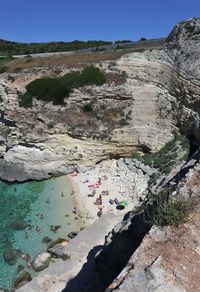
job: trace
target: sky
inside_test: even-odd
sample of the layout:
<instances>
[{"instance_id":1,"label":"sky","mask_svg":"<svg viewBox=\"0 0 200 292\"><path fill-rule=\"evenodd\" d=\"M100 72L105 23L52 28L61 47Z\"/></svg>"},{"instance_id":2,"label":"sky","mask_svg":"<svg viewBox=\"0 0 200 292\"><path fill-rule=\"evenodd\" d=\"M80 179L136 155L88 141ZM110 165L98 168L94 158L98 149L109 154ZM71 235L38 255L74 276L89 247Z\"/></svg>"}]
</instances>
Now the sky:
<instances>
[{"instance_id":1,"label":"sky","mask_svg":"<svg viewBox=\"0 0 200 292\"><path fill-rule=\"evenodd\" d=\"M108 40L112 41L119 40L139 40L141 37L152 38L166 37L176 23L188 18L195 17L200 17L200 0L97 0L16 0L0 0L0 8L1 12L0 21L0 39L4 39L21 42L37 42L60 41L85 40Z\"/></svg>"}]
</instances>

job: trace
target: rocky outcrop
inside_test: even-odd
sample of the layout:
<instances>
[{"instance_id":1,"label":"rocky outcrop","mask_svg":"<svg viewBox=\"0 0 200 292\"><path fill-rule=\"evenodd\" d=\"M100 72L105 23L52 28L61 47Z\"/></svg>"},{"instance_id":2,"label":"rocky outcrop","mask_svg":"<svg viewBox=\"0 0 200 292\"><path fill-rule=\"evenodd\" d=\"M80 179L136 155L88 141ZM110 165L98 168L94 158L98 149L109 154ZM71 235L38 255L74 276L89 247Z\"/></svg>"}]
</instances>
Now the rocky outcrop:
<instances>
[{"instance_id":1,"label":"rocky outcrop","mask_svg":"<svg viewBox=\"0 0 200 292\"><path fill-rule=\"evenodd\" d=\"M51 259L51 254L47 252L42 252L36 256L33 260L32 262L32 266L34 270L34 271L38 272L42 270L47 268L49 265L49 263Z\"/></svg>"},{"instance_id":2,"label":"rocky outcrop","mask_svg":"<svg viewBox=\"0 0 200 292\"><path fill-rule=\"evenodd\" d=\"M200 241L199 216L199 206L197 205L191 213L190 218L187 223L183 224L180 228L166 227L161 228L157 227L153 227L150 232L146 236L138 249L129 260L127 265L106 291L119 291L123 292L140 291L190 291L197 291L199 283L199 273L198 264L200 257L199 249ZM192 185L197 189L197 186ZM191 176L189 181L191 182ZM194 181L194 176L192 180Z\"/></svg>"},{"instance_id":3,"label":"rocky outcrop","mask_svg":"<svg viewBox=\"0 0 200 292\"><path fill-rule=\"evenodd\" d=\"M14 287L17 288L21 287L22 286L31 281L31 279L32 279L30 274L26 271L24 271L19 277L18 276L14 282Z\"/></svg>"},{"instance_id":4,"label":"rocky outcrop","mask_svg":"<svg viewBox=\"0 0 200 292\"><path fill-rule=\"evenodd\" d=\"M168 37L166 46L168 54L174 65L176 69L181 70L190 75L200 80L200 64L199 60L200 50L199 42L200 34L200 18L192 18L177 24L172 31Z\"/></svg>"},{"instance_id":5,"label":"rocky outcrop","mask_svg":"<svg viewBox=\"0 0 200 292\"><path fill-rule=\"evenodd\" d=\"M22 254L21 250L12 248L9 248L5 250L3 254L3 257L5 261L6 262L10 265L15 265L17 261L20 257Z\"/></svg>"},{"instance_id":6,"label":"rocky outcrop","mask_svg":"<svg viewBox=\"0 0 200 292\"><path fill-rule=\"evenodd\" d=\"M88 86L75 90L65 102L65 106L53 106L52 104L35 101L32 109L21 109L18 104L18 94L25 91L25 85L36 78L46 75L55 75L54 69L42 68L28 69L16 74L3 74L0 79L0 94L2 101L1 107L0 156L0 177L12 181L23 181L29 179L40 179L71 172L89 167L100 161L111 157L130 156L132 152L141 152L156 151L172 138L172 132L179 127L182 132L188 136L198 145L200 140L199 119L200 108L199 66L199 19L192 19L179 24L174 29L168 38L165 50L156 50L130 53L123 56L115 62L105 61L99 64L104 72L123 78L124 82L109 82L101 86ZM83 111L83 105L88 103L92 105L93 110L90 114ZM62 68L60 75L70 70Z\"/></svg>"},{"instance_id":7,"label":"rocky outcrop","mask_svg":"<svg viewBox=\"0 0 200 292\"><path fill-rule=\"evenodd\" d=\"M62 256L65 256L65 261L61 261L50 266L46 269L38 274L32 281L18 290L20 292L26 291L33 292L38 291L42 292L51 291L62 291L66 286L69 281L72 291L79 291L76 281L71 281L80 271L80 280L84 282L84 278L86 285L88 277L93 270L94 266L94 258L96 254L100 251L103 246L105 236L108 234L109 230L111 230L122 217L109 213L107 213L101 217L98 221L87 228L83 230L73 239L66 245L62 245Z\"/></svg>"},{"instance_id":8,"label":"rocky outcrop","mask_svg":"<svg viewBox=\"0 0 200 292\"><path fill-rule=\"evenodd\" d=\"M104 62L102 66L105 72L126 73L126 82L117 86L111 84L100 87L88 87L74 92L66 102L64 108L56 107L52 110L50 106L36 103L34 109L27 111L23 110L24 117L16 121L19 129L27 129L26 140L27 145L18 145L20 141L9 140L11 148L6 151L2 150L3 159L8 163L18 164L22 161L25 168L24 173L32 177L38 161L42 161L40 171L40 177L65 172L69 166L78 169L89 166L111 156L126 156L132 151L148 152L157 150L173 136L172 131L178 127L198 146L200 140L198 103L200 94L199 79L199 72L196 60L200 55L188 57L191 63L188 70L185 56L190 52L191 40L194 48L198 54L198 41L199 18L180 23L173 31L168 39L165 51L145 51L141 53L133 53L123 56L114 63ZM152 215L157 202L154 197L148 196L140 212L135 210L126 214L121 222L112 214L103 215L96 223L78 234L76 238L71 241L65 247L61 244L56 245L57 254L65 256L67 260L56 265L50 266L29 284L18 291L77 291L97 291L112 290L127 291L198 291L199 270L195 260L199 255L199 212L194 211L195 222L183 224L179 230L171 228L153 228ZM199 190L199 151L184 166L178 165L167 177L163 177L152 186L150 190L154 195L158 195L165 187L169 187L170 191L167 195L173 200L193 197L198 198ZM123 161L131 171L151 176L153 170L140 163L135 164L131 158ZM79 104L94 101L95 116L82 113ZM30 132L24 119L29 112L31 123L35 120L35 128ZM126 123L122 122L117 105L122 108L126 118ZM14 120L14 115L11 108L7 105L6 113ZM176 40L182 51L180 56L175 46ZM76 118L77 124L73 124L74 113L71 108L76 109ZM68 111L68 121L64 120ZM164 194L159 197L164 201ZM50 128L46 127L53 121ZM37 135L40 128L41 136ZM52 170L47 174L47 168ZM119 165L123 160L118 160Z\"/></svg>"}]
</instances>

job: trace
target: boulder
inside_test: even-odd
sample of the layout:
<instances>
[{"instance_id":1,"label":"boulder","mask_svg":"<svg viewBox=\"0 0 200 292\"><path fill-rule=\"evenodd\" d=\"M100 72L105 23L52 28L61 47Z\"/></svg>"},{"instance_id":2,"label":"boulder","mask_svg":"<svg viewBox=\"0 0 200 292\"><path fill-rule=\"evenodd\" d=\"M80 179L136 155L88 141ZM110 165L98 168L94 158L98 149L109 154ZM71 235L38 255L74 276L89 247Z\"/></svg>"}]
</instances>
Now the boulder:
<instances>
[{"instance_id":1,"label":"boulder","mask_svg":"<svg viewBox=\"0 0 200 292\"><path fill-rule=\"evenodd\" d=\"M18 265L17 271L18 273L22 272L25 268L24 266L20 264L21 265Z\"/></svg>"},{"instance_id":2,"label":"boulder","mask_svg":"<svg viewBox=\"0 0 200 292\"><path fill-rule=\"evenodd\" d=\"M119 168L123 168L125 164L124 159L125 158L119 158L121 159L117 160L117 165Z\"/></svg>"},{"instance_id":3,"label":"boulder","mask_svg":"<svg viewBox=\"0 0 200 292\"><path fill-rule=\"evenodd\" d=\"M15 265L18 259L21 255L22 254L20 249L16 249L8 248L10 249L6 249L3 254L4 260L10 265Z\"/></svg>"},{"instance_id":4,"label":"boulder","mask_svg":"<svg viewBox=\"0 0 200 292\"><path fill-rule=\"evenodd\" d=\"M68 240L65 240L60 243L54 245L53 247L49 248L48 247L48 252L52 254L54 256L62 258L64 260L66 260L70 258L65 251L65 247L67 246L69 242Z\"/></svg>"},{"instance_id":5,"label":"boulder","mask_svg":"<svg viewBox=\"0 0 200 292\"><path fill-rule=\"evenodd\" d=\"M11 225L13 229L18 230L22 230L26 228L27 226L27 224L24 220L18 219L11 224Z\"/></svg>"},{"instance_id":6,"label":"boulder","mask_svg":"<svg viewBox=\"0 0 200 292\"><path fill-rule=\"evenodd\" d=\"M77 236L78 233L76 232L70 232L68 235L69 238L72 239Z\"/></svg>"},{"instance_id":7,"label":"boulder","mask_svg":"<svg viewBox=\"0 0 200 292\"><path fill-rule=\"evenodd\" d=\"M29 273L26 271L24 271L20 276L15 279L14 283L14 287L17 288L18 288L24 285L32 280L30 273Z\"/></svg>"},{"instance_id":8,"label":"boulder","mask_svg":"<svg viewBox=\"0 0 200 292\"><path fill-rule=\"evenodd\" d=\"M52 241L51 238L48 237L48 236L44 236L46 237L43 237L42 242L48 244Z\"/></svg>"},{"instance_id":9,"label":"boulder","mask_svg":"<svg viewBox=\"0 0 200 292\"><path fill-rule=\"evenodd\" d=\"M132 163L133 159L131 158L125 158L124 161L126 165L128 165Z\"/></svg>"},{"instance_id":10,"label":"boulder","mask_svg":"<svg viewBox=\"0 0 200 292\"><path fill-rule=\"evenodd\" d=\"M50 230L55 233L56 233L59 228L61 228L61 225L54 225L56 226L52 225L51 224Z\"/></svg>"},{"instance_id":11,"label":"boulder","mask_svg":"<svg viewBox=\"0 0 200 292\"><path fill-rule=\"evenodd\" d=\"M58 239L51 241L48 246L48 249L53 247L55 245L63 242L64 241L66 240L62 238L58 238Z\"/></svg>"},{"instance_id":12,"label":"boulder","mask_svg":"<svg viewBox=\"0 0 200 292\"><path fill-rule=\"evenodd\" d=\"M32 262L32 266L34 270L34 271L38 272L48 267L49 263L51 259L51 254L47 252L42 252L40 253L34 258Z\"/></svg>"}]
</instances>

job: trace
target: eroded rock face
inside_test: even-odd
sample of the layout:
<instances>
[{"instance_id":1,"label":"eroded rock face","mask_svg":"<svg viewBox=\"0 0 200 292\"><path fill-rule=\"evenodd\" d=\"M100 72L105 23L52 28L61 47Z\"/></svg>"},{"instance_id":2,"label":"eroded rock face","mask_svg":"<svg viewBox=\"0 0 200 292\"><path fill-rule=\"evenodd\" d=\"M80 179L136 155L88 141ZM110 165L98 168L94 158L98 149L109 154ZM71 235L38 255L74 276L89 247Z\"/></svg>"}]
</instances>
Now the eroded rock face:
<instances>
[{"instance_id":1,"label":"eroded rock face","mask_svg":"<svg viewBox=\"0 0 200 292\"><path fill-rule=\"evenodd\" d=\"M174 28L168 37L166 46L168 55L177 69L181 69L188 74L196 78L200 79L200 60L199 62L200 48L199 42L200 36L200 18L192 18L194 19L189 19L178 24Z\"/></svg>"},{"instance_id":2,"label":"eroded rock face","mask_svg":"<svg viewBox=\"0 0 200 292\"><path fill-rule=\"evenodd\" d=\"M6 180L15 181L23 181L29 179L41 179L64 174L77 170L84 170L105 159L124 156L131 156L131 152L140 152L157 151L173 137L172 131L178 128L198 145L200 141L200 98L199 73L199 19L192 19L177 25L168 38L165 50L156 50L130 53L123 56L115 62L105 61L101 63L101 69L108 74L120 77L125 76L123 83L109 82L101 86L88 86L77 89L66 99L64 106L54 106L50 103L35 101L33 107L29 109L20 108L18 104L18 92L24 93L26 84L38 77L45 76L55 76L55 70L46 68L27 69L17 74L4 74L0 79L1 112L0 147L0 177ZM93 109L92 113L83 112L83 105L88 103L92 104ZM62 68L62 75L70 70Z\"/></svg>"}]
</instances>

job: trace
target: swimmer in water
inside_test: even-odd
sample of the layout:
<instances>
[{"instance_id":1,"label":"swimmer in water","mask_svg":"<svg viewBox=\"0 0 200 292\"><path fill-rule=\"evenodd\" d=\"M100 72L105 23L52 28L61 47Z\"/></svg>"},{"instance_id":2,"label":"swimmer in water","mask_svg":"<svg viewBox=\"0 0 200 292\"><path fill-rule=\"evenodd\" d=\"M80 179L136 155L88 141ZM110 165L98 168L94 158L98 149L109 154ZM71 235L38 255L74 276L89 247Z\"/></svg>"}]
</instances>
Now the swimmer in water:
<instances>
[{"instance_id":1,"label":"swimmer in water","mask_svg":"<svg viewBox=\"0 0 200 292\"><path fill-rule=\"evenodd\" d=\"M40 232L40 230L39 226L36 226L36 231L39 232Z\"/></svg>"},{"instance_id":2,"label":"swimmer in water","mask_svg":"<svg viewBox=\"0 0 200 292\"><path fill-rule=\"evenodd\" d=\"M27 268L31 268L31 259L29 254L26 254L25 256Z\"/></svg>"}]
</instances>

